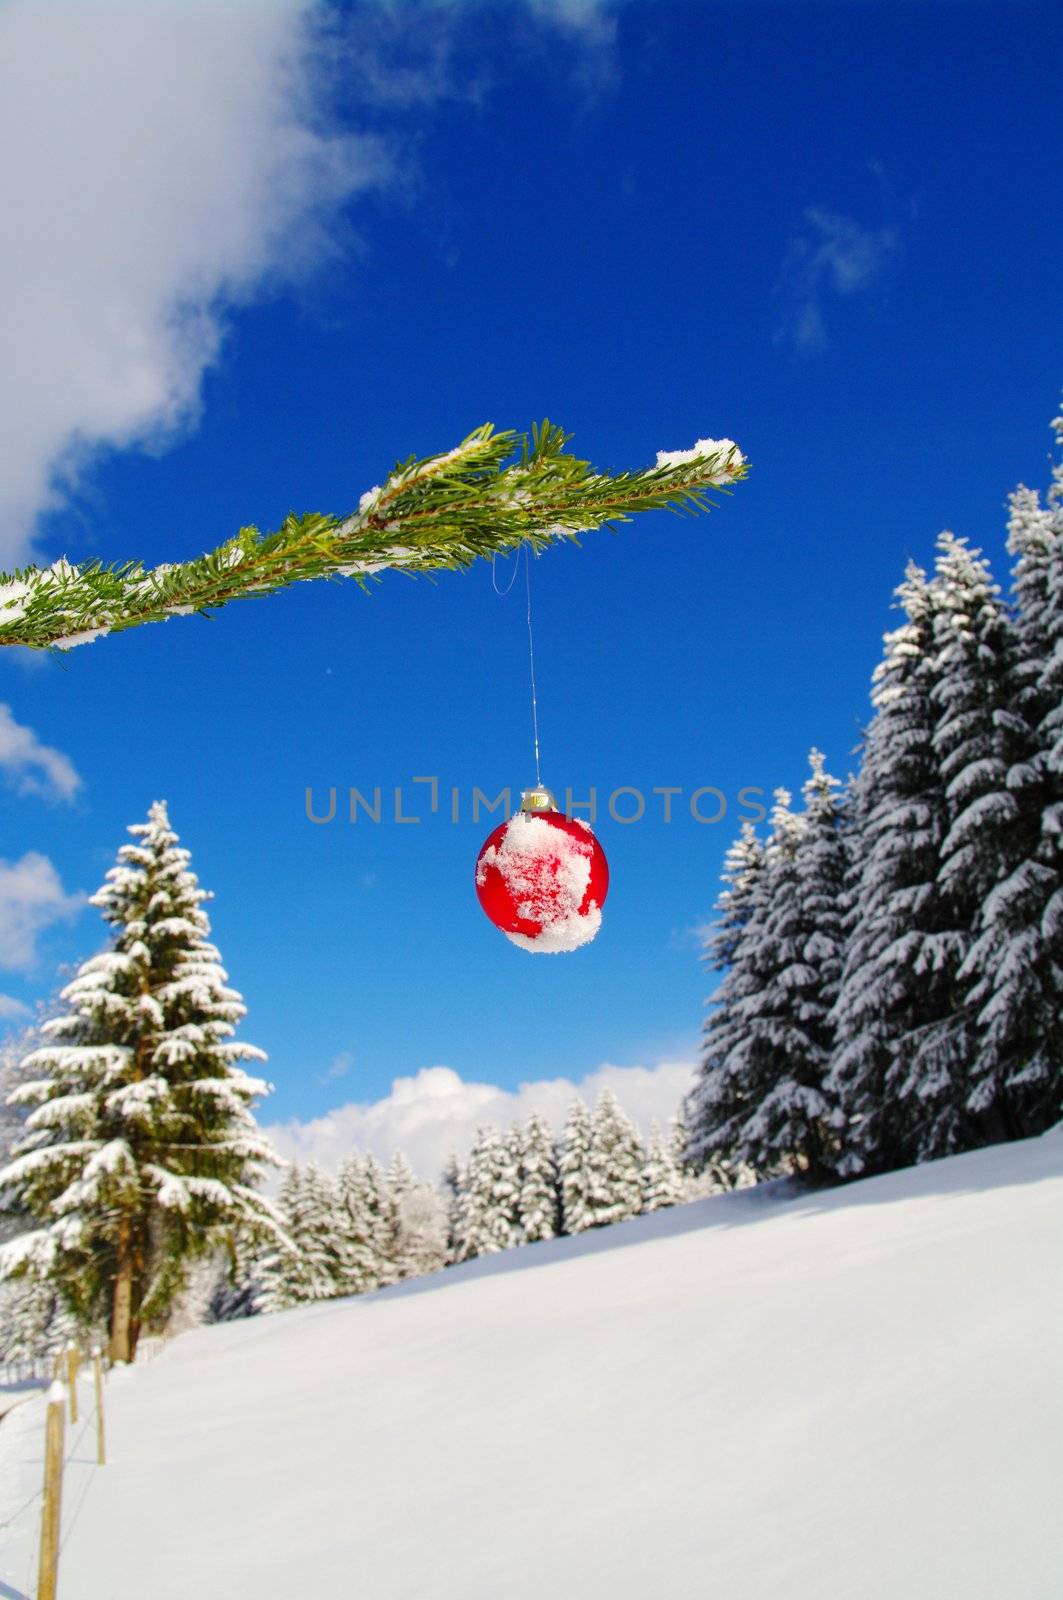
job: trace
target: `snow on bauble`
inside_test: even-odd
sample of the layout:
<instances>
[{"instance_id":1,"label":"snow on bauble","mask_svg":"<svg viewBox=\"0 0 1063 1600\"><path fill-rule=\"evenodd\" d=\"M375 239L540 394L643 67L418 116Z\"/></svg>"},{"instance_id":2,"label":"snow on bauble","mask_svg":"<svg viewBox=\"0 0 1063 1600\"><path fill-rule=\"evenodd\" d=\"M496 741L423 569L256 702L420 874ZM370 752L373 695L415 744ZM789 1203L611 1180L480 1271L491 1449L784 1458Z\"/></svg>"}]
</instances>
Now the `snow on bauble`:
<instances>
[{"instance_id":1,"label":"snow on bauble","mask_svg":"<svg viewBox=\"0 0 1063 1600\"><path fill-rule=\"evenodd\" d=\"M540 788L526 792L522 809L492 832L478 855L475 878L478 898L486 915L516 946L534 953L559 953L574 950L591 941L600 929L602 908L608 889L608 866L603 849L587 824L557 811L548 792Z\"/></svg>"}]
</instances>

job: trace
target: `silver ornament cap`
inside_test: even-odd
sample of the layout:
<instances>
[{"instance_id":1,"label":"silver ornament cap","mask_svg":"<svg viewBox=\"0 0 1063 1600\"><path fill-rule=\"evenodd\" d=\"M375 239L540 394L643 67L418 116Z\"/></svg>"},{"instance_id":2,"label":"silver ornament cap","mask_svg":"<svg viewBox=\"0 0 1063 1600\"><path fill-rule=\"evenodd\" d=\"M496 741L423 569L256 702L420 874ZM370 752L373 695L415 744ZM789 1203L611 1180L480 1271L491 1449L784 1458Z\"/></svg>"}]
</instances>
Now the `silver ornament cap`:
<instances>
[{"instance_id":1,"label":"silver ornament cap","mask_svg":"<svg viewBox=\"0 0 1063 1600\"><path fill-rule=\"evenodd\" d=\"M553 793L540 784L521 792L521 811L526 814L533 814L547 812L557 812L558 807Z\"/></svg>"}]
</instances>

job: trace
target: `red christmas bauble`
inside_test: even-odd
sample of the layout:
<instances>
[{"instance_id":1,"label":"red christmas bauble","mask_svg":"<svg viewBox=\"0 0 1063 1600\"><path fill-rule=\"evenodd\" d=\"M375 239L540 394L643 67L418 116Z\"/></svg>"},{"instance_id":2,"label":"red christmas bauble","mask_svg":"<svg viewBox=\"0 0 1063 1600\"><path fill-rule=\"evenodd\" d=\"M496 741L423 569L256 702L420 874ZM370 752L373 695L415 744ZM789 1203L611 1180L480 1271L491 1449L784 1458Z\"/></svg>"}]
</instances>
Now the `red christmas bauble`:
<instances>
[{"instance_id":1,"label":"red christmas bauble","mask_svg":"<svg viewBox=\"0 0 1063 1600\"><path fill-rule=\"evenodd\" d=\"M478 855L475 878L477 894L486 916L516 945L531 952L558 953L573 950L595 938L601 923L601 913L608 889L609 875L605 852L587 824L554 810L546 791L536 790L525 796L525 807L491 833ZM546 795L545 804L535 797Z\"/></svg>"}]
</instances>

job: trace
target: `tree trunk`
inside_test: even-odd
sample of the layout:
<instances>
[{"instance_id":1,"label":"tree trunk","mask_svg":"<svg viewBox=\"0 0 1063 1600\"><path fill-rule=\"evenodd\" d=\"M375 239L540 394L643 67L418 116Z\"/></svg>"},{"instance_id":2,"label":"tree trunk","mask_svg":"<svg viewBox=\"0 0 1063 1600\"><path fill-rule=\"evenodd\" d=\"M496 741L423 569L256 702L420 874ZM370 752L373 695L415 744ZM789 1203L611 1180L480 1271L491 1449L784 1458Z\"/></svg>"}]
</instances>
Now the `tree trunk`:
<instances>
[{"instance_id":1,"label":"tree trunk","mask_svg":"<svg viewBox=\"0 0 1063 1600\"><path fill-rule=\"evenodd\" d=\"M111 1361L133 1362L140 1328L140 1303L143 1289L140 1220L135 1214L127 1212L119 1218L116 1248L116 1271L113 1289L109 1347ZM142 1081L147 1074L146 1054L149 1047L147 1039L142 1035L136 1045L132 1075L133 1082ZM143 976L139 985L143 994L151 993L147 977Z\"/></svg>"},{"instance_id":2,"label":"tree trunk","mask_svg":"<svg viewBox=\"0 0 1063 1600\"><path fill-rule=\"evenodd\" d=\"M119 1266L114 1285L110 1337L110 1355L112 1362L128 1362L131 1358L130 1340L131 1330L132 1283L132 1265L127 1261Z\"/></svg>"},{"instance_id":3,"label":"tree trunk","mask_svg":"<svg viewBox=\"0 0 1063 1600\"><path fill-rule=\"evenodd\" d=\"M123 1218L119 1224L117 1246L117 1268L114 1282L110 1334L110 1356L112 1362L130 1362L134 1358L137 1331L133 1316L134 1254L129 1219Z\"/></svg>"}]
</instances>

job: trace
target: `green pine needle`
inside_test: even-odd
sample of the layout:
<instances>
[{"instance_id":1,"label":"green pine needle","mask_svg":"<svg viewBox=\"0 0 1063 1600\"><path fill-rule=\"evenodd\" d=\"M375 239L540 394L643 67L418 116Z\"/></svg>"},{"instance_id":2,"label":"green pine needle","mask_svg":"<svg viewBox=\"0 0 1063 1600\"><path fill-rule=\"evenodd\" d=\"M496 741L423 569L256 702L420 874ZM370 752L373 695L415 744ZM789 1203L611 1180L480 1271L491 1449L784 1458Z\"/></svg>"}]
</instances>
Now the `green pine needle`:
<instances>
[{"instance_id":1,"label":"green pine needle","mask_svg":"<svg viewBox=\"0 0 1063 1600\"><path fill-rule=\"evenodd\" d=\"M190 561L146 570L138 561L108 566L96 560L77 567L62 559L46 569L28 567L0 577L0 645L66 649L105 634L190 613L207 614L236 599L269 595L295 582L338 575L351 576L364 588L375 571L393 567L414 574L469 566L474 560L511 552L527 539L538 550L558 539L629 521L638 512L661 509L692 513L708 510L708 490L726 489L747 474L745 459L721 450L633 473L599 474L564 449L569 436L545 419L526 436L481 425L453 451L398 463L382 486L362 496L358 510L339 518L318 513L290 514L272 535L247 526L215 550Z\"/></svg>"}]
</instances>

